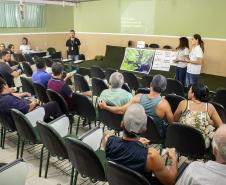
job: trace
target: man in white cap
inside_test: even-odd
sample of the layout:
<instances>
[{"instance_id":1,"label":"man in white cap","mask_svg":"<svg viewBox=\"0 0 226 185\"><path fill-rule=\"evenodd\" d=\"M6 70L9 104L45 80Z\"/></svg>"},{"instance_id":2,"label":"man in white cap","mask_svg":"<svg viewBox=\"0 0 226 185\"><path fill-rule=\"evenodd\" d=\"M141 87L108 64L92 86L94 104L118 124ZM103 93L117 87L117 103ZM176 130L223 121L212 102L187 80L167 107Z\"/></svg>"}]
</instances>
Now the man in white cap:
<instances>
[{"instance_id":1,"label":"man in white cap","mask_svg":"<svg viewBox=\"0 0 226 185\"><path fill-rule=\"evenodd\" d=\"M150 93L148 94L138 94L131 99L128 103L122 106L108 106L104 101L100 101L99 104L100 108L105 109L114 113L119 114L124 114L128 106L132 104L133 103L140 103L144 108L147 115L153 118L155 124L158 130L160 137L164 137L165 136L166 128L168 124L173 122L173 114L171 110L171 108L168 102L168 101L161 97L161 93L166 90L167 81L165 77L161 75L155 75L150 85ZM134 114L137 115L137 113Z\"/></svg>"},{"instance_id":2,"label":"man in white cap","mask_svg":"<svg viewBox=\"0 0 226 185\"><path fill-rule=\"evenodd\" d=\"M131 169L136 171L141 174L152 184L162 184L169 185L174 184L177 174L177 158L174 149L167 149L167 154L172 163L168 166L164 166L164 162L159 153L155 148L149 148L145 145L149 142L147 139L139 137L140 133L143 133L146 129L147 121L147 117L144 109L142 105L136 103L129 106L124 115L123 120L123 136L122 138L110 135L106 135L104 138L106 157L109 160L125 166ZM155 177L151 174L154 173Z\"/></svg>"}]
</instances>

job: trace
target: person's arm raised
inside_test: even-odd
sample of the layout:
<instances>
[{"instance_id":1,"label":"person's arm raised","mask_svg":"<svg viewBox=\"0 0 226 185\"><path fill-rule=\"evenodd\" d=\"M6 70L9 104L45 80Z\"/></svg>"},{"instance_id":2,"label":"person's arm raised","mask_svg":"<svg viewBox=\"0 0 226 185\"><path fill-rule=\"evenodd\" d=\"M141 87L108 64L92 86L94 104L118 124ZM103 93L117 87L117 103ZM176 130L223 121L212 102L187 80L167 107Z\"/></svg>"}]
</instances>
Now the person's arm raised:
<instances>
[{"instance_id":1,"label":"person's arm raised","mask_svg":"<svg viewBox=\"0 0 226 185\"><path fill-rule=\"evenodd\" d=\"M149 148L147 160L147 170L153 172L160 182L165 185L173 185L175 182L177 175L177 171L178 165L175 149L167 149L167 154L170 160L171 160L171 164L167 166L166 167L162 158L158 152L153 148Z\"/></svg>"},{"instance_id":2,"label":"person's arm raised","mask_svg":"<svg viewBox=\"0 0 226 185\"><path fill-rule=\"evenodd\" d=\"M101 109L105 109L116 114L124 114L128 106L132 104L133 103L138 103L140 101L141 95L142 94L138 94L132 98L128 103L122 106L109 106L102 100L100 100L98 104Z\"/></svg>"}]
</instances>

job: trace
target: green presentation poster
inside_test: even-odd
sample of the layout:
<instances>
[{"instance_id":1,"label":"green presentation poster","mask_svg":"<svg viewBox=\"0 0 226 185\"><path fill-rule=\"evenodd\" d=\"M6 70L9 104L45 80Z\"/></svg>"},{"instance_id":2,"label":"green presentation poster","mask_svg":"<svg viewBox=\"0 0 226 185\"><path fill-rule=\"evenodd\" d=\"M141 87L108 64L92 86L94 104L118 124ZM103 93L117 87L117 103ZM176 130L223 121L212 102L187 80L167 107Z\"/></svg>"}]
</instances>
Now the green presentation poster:
<instances>
[{"instance_id":1,"label":"green presentation poster","mask_svg":"<svg viewBox=\"0 0 226 185\"><path fill-rule=\"evenodd\" d=\"M130 71L133 72L137 72L147 74L150 72L155 53L155 50L143 49L131 48L127 48L125 52L125 55L123 61L121 65L120 70Z\"/></svg>"}]
</instances>

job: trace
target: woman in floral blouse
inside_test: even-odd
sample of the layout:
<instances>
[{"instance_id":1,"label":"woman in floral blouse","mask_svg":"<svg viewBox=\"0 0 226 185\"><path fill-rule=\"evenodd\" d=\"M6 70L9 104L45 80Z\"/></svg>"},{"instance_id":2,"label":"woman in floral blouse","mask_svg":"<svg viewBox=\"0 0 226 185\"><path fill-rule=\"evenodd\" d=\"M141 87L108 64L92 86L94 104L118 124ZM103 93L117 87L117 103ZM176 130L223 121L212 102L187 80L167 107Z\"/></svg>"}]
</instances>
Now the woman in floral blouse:
<instances>
[{"instance_id":1,"label":"woman in floral blouse","mask_svg":"<svg viewBox=\"0 0 226 185\"><path fill-rule=\"evenodd\" d=\"M174 121L177 122L179 121L180 123L188 125L196 128L199 129L204 137L207 149L210 145L210 141L213 135L214 130L219 127L222 123L222 121L213 105L210 103L208 103L208 93L209 95L208 87L200 83L196 83L191 86L188 92L188 100L184 100L180 102L174 115Z\"/></svg>"}]
</instances>

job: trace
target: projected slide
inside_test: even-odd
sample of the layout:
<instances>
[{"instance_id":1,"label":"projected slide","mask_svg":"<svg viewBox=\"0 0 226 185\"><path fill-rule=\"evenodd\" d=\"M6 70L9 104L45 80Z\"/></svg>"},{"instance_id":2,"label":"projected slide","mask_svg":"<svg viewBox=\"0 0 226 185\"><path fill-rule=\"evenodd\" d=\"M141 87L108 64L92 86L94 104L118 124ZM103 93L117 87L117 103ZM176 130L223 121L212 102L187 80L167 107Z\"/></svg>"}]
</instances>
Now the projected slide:
<instances>
[{"instance_id":1,"label":"projected slide","mask_svg":"<svg viewBox=\"0 0 226 185\"><path fill-rule=\"evenodd\" d=\"M122 63L120 69L121 70L136 72L148 74L152 66L152 62L154 57L155 51L153 50L141 49L131 48L127 48L125 52L125 55Z\"/></svg>"}]
</instances>

